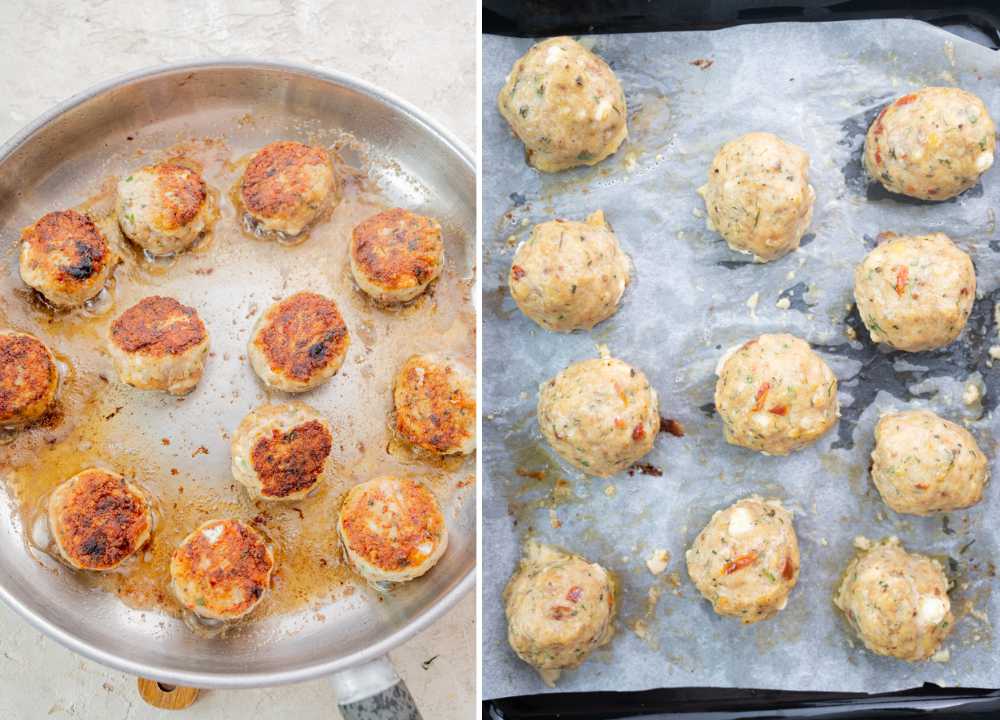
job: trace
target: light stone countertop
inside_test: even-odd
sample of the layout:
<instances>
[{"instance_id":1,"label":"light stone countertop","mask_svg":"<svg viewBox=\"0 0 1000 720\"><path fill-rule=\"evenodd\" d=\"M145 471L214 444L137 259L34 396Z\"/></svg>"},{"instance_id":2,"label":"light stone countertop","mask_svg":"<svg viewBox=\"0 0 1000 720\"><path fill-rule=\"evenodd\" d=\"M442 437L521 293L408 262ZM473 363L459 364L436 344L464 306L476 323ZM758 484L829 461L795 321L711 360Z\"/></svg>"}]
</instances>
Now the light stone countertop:
<instances>
[{"instance_id":1,"label":"light stone countertop","mask_svg":"<svg viewBox=\"0 0 1000 720\"><path fill-rule=\"evenodd\" d=\"M50 107L94 84L126 72L168 62L238 55L288 60L352 74L404 98L449 128L470 148L474 148L477 109L475 51L478 35L475 0L376 0L372 2L264 0L8 0L0 4L0 99L0 142ZM301 685L246 691L204 691L189 711L172 715L150 708L138 697L134 678L79 657L39 633L0 603L0 719L33 720L46 717L115 720L172 717L212 720L227 718L293 717L297 720L326 720L337 716L334 694L325 679ZM471 592L445 617L390 655L427 718L450 720L478 715L475 699L475 597Z\"/></svg>"}]
</instances>

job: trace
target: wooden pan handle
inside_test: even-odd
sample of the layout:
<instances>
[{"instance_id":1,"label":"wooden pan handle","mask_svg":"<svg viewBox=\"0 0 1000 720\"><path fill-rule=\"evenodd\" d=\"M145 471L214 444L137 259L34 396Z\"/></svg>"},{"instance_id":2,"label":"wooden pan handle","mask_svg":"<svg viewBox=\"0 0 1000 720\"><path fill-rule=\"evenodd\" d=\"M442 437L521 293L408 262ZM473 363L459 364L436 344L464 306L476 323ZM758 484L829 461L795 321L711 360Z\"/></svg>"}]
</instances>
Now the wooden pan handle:
<instances>
[{"instance_id":1,"label":"wooden pan handle","mask_svg":"<svg viewBox=\"0 0 1000 720\"><path fill-rule=\"evenodd\" d=\"M197 699L199 692L198 688L193 688L163 684L156 681L143 678L137 678L137 683L139 694L146 703L157 708L168 710L179 710L191 706Z\"/></svg>"}]
</instances>

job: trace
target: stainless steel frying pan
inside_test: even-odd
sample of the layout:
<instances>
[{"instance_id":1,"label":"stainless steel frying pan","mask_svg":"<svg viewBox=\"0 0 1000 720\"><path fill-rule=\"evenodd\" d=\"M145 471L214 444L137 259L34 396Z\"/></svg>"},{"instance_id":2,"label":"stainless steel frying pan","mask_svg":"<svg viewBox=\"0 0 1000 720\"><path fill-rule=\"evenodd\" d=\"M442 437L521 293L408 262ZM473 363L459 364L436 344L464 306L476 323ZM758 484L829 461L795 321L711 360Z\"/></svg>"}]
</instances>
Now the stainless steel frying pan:
<instances>
[{"instance_id":1,"label":"stainless steel frying pan","mask_svg":"<svg viewBox=\"0 0 1000 720\"><path fill-rule=\"evenodd\" d=\"M0 244L9 247L17 241L19 228L47 210L76 204L94 191L94 181L136 163L136 142L152 150L186 137L228 135L236 155L280 137L307 137L331 128L345 130L366 145L371 172L388 200L440 217L451 240L452 272L473 277L476 228L475 166L469 152L440 127L411 106L367 84L341 75L282 63L236 60L173 65L126 75L70 99L33 122L0 148ZM371 590L336 596L295 613L271 615L234 636L209 640L191 633L179 619L128 608L112 594L88 588L62 567L43 562L26 548L21 520L10 494L0 490L0 597L37 628L74 651L119 670L167 683L197 687L240 688L299 682L336 673L340 699L356 709L381 708L392 717L405 717L406 696L383 658L388 651L437 619L475 584L475 494L449 509L450 547L434 571L379 600ZM196 427L198 422L235 425L251 399L205 410L206 416L173 417L182 411L145 398L132 426L155 437L157 424L172 419L174 436L198 433L211 452L204 458L179 458L180 470L204 477L225 475L225 442ZM206 323L213 312L220 313L258 281L221 268L203 289ZM340 403L381 416L386 400L342 383ZM261 392L243 365L218 380L233 397ZM305 256L302 272L314 283L316 261ZM280 286L262 288L259 301L290 283L286 273ZM3 272L17 273L9 251ZM344 280L340 270L331 270L336 282Z\"/></svg>"}]
</instances>

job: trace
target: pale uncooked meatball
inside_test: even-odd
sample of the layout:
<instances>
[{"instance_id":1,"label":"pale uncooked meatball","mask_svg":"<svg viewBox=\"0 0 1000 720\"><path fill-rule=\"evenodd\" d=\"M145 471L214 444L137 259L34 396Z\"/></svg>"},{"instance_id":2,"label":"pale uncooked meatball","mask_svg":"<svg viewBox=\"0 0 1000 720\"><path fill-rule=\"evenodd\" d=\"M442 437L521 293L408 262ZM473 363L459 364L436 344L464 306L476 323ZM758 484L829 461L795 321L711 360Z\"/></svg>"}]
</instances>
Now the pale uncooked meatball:
<instances>
[{"instance_id":1,"label":"pale uncooked meatball","mask_svg":"<svg viewBox=\"0 0 1000 720\"><path fill-rule=\"evenodd\" d=\"M142 548L149 540L152 528L152 516L149 502L141 489L117 473L91 467L75 475L57 487L48 500L48 519L54 541L61 557L74 568L93 571L107 571L115 568Z\"/></svg>"},{"instance_id":2,"label":"pale uncooked meatball","mask_svg":"<svg viewBox=\"0 0 1000 720\"><path fill-rule=\"evenodd\" d=\"M434 219L396 208L376 214L361 222L353 229L350 250L350 264L353 276L359 287L372 298L383 303L400 303L412 300L422 293L440 274L444 260L444 248L441 225Z\"/></svg>"},{"instance_id":3,"label":"pale uncooked meatball","mask_svg":"<svg viewBox=\"0 0 1000 720\"><path fill-rule=\"evenodd\" d=\"M117 218L123 234L155 257L185 251L208 230L213 214L213 203L204 179L196 170L172 163L161 163L144 167L124 177L117 185Z\"/></svg>"},{"instance_id":4,"label":"pale uncooked meatball","mask_svg":"<svg viewBox=\"0 0 1000 720\"><path fill-rule=\"evenodd\" d=\"M394 381L393 396L395 417L394 426L400 437L410 444L435 455L468 455L476 449L476 389L474 372L463 364L447 356L436 354L424 354L411 356L399 370Z\"/></svg>"},{"instance_id":5,"label":"pale uncooked meatball","mask_svg":"<svg viewBox=\"0 0 1000 720\"><path fill-rule=\"evenodd\" d=\"M30 424L43 416L54 401L58 389L59 375L56 359L49 348L40 340L32 335L9 330L0 330L0 427L19 427Z\"/></svg>"},{"instance_id":6,"label":"pale uncooked meatball","mask_svg":"<svg viewBox=\"0 0 1000 720\"><path fill-rule=\"evenodd\" d=\"M988 476L988 461L971 434L960 425L943 419L928 410L911 410L884 415L875 426L875 447L872 453L871 476L884 501L896 512L917 515L923 515L966 508L980 501Z\"/></svg>"},{"instance_id":7,"label":"pale uncooked meatball","mask_svg":"<svg viewBox=\"0 0 1000 720\"><path fill-rule=\"evenodd\" d=\"M108 348L116 370L122 382L140 389L164 390L173 395L183 395L192 391L201 379L209 347L209 338L204 324L196 310L168 297L152 296L143 299L120 315L111 325Z\"/></svg>"},{"instance_id":8,"label":"pale uncooked meatball","mask_svg":"<svg viewBox=\"0 0 1000 720\"><path fill-rule=\"evenodd\" d=\"M616 600L613 582L608 572L600 565L549 546L529 541L518 569L506 587L504 594L509 644L520 658L537 669L544 681L552 687L563 670L576 668L585 661L592 651L608 643L613 636Z\"/></svg>"},{"instance_id":9,"label":"pale uncooked meatball","mask_svg":"<svg viewBox=\"0 0 1000 720\"><path fill-rule=\"evenodd\" d=\"M205 522L186 537L173 553L170 564L171 588L181 605L201 618L217 621L235 621L247 615L261 602L270 586L275 561L272 549L258 530L236 519L222 519Z\"/></svg>"},{"instance_id":10,"label":"pale uncooked meatball","mask_svg":"<svg viewBox=\"0 0 1000 720\"><path fill-rule=\"evenodd\" d=\"M971 258L942 233L920 236L897 236L892 233L883 233L881 237L888 238L869 253L855 271L854 294L860 317L867 327L873 343L884 342L900 351L915 352L945 347L959 337L970 315L976 295L976 277Z\"/></svg>"},{"instance_id":11,"label":"pale uncooked meatball","mask_svg":"<svg viewBox=\"0 0 1000 720\"><path fill-rule=\"evenodd\" d=\"M708 229L719 233L733 250L753 255L756 261L769 262L797 249L811 222L815 197L814 189L808 182L809 156L804 150L770 133L755 132L744 135L724 144L715 156L709 170L707 184L698 189L706 204Z\"/></svg>"},{"instance_id":12,"label":"pale uncooked meatball","mask_svg":"<svg viewBox=\"0 0 1000 720\"><path fill-rule=\"evenodd\" d=\"M765 334L747 342L723 356L717 369L718 379L715 392L715 405L723 422L727 442L771 455L784 455L813 443L836 423L839 416L836 378L824 360L812 350L807 342L787 334Z\"/></svg>"},{"instance_id":13,"label":"pale uncooked meatball","mask_svg":"<svg viewBox=\"0 0 1000 720\"><path fill-rule=\"evenodd\" d=\"M602 59L569 37L555 37L536 44L515 63L498 98L499 111L524 145L527 162L541 171L554 172L582 165L594 165L615 152L627 136L627 111L625 95L615 74Z\"/></svg>"},{"instance_id":14,"label":"pale uncooked meatball","mask_svg":"<svg viewBox=\"0 0 1000 720\"><path fill-rule=\"evenodd\" d=\"M860 552L848 565L834 600L867 648L875 653L910 661L924 660L933 656L954 626L948 594L950 583L939 561L926 556L906 552L897 538L893 537L873 545L863 538L859 539Z\"/></svg>"},{"instance_id":15,"label":"pale uncooked meatball","mask_svg":"<svg viewBox=\"0 0 1000 720\"><path fill-rule=\"evenodd\" d=\"M570 464L590 475L606 477L626 469L647 454L652 448L660 426L658 396L642 372L622 361L611 357L604 349L601 357L574 363L540 386L537 414L541 432L553 449Z\"/></svg>"},{"instance_id":16,"label":"pale uncooked meatball","mask_svg":"<svg viewBox=\"0 0 1000 720\"><path fill-rule=\"evenodd\" d=\"M316 387L335 375L342 365L350 343L349 332L336 304L332 299L314 292L298 292L270 306L255 323L248 346L248 356L255 373L267 386L288 392L303 392Z\"/></svg>"},{"instance_id":17,"label":"pale uncooked meatball","mask_svg":"<svg viewBox=\"0 0 1000 720\"><path fill-rule=\"evenodd\" d=\"M269 144L257 151L248 162L240 183L240 199L245 209L244 222L247 228L256 234L282 241L294 241L328 208L337 203L338 182L329 153L324 147L306 145L291 141L280 141Z\"/></svg>"},{"instance_id":18,"label":"pale uncooked meatball","mask_svg":"<svg viewBox=\"0 0 1000 720\"><path fill-rule=\"evenodd\" d=\"M248 489L252 496L264 500L298 500L309 494L320 480L332 448L333 436L329 423L313 408L302 402L260 406L245 417L234 434L231 444L231 471L234 478Z\"/></svg>"},{"instance_id":19,"label":"pale uncooked meatball","mask_svg":"<svg viewBox=\"0 0 1000 720\"><path fill-rule=\"evenodd\" d=\"M891 192L928 200L943 200L953 197L974 186L981 175L993 165L995 150L995 125L980 97L959 88L947 87L928 87L898 98L883 109L867 132L864 153L864 163L869 174Z\"/></svg>"},{"instance_id":20,"label":"pale uncooked meatball","mask_svg":"<svg viewBox=\"0 0 1000 720\"><path fill-rule=\"evenodd\" d=\"M510 271L509 284L511 295L524 314L546 329L561 332L589 329L614 314L629 281L630 261L620 247L616 236L605 221L603 212L597 210L583 222L559 220L542 223L533 228L530 238L517 248Z\"/></svg>"},{"instance_id":21,"label":"pale uncooked meatball","mask_svg":"<svg viewBox=\"0 0 1000 720\"><path fill-rule=\"evenodd\" d=\"M405 582L426 574L444 554L448 541L448 532L442 511L433 493L423 484L412 478L382 477L355 486L347 494L338 513L337 530L348 564L373 585Z\"/></svg>"},{"instance_id":22,"label":"pale uncooked meatball","mask_svg":"<svg viewBox=\"0 0 1000 720\"><path fill-rule=\"evenodd\" d=\"M751 496L715 513L686 553L688 573L701 594L712 603L715 612L721 615L739 618L746 625L771 618L785 607L789 594L797 583L800 563L798 544L791 513L777 500Z\"/></svg>"},{"instance_id":23,"label":"pale uncooked meatball","mask_svg":"<svg viewBox=\"0 0 1000 720\"><path fill-rule=\"evenodd\" d=\"M21 276L25 283L40 293L51 305L61 308L78 307L99 294L104 288L116 261L104 235L89 217L75 210L50 212L22 231L19 268Z\"/></svg>"}]
</instances>

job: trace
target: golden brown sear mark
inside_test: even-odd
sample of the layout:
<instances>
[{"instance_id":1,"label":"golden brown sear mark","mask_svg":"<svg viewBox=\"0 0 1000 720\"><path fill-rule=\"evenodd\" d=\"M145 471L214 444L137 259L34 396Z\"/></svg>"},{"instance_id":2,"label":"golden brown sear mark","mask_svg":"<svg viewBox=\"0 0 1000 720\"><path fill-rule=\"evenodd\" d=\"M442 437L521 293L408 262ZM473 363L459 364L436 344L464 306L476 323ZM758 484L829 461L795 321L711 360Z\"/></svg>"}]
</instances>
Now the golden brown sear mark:
<instances>
[{"instance_id":1,"label":"golden brown sear mark","mask_svg":"<svg viewBox=\"0 0 1000 720\"><path fill-rule=\"evenodd\" d=\"M157 185L162 201L163 211L160 218L163 228L167 230L174 230L190 223L201 210L207 198L207 185L199 173L181 165L170 163L161 163L151 167L156 175Z\"/></svg>"},{"instance_id":2,"label":"golden brown sear mark","mask_svg":"<svg viewBox=\"0 0 1000 720\"><path fill-rule=\"evenodd\" d=\"M268 145L257 152L246 166L241 185L241 198L247 210L253 214L265 217L278 217L294 214L304 195L308 194L313 180L303 168L310 165L330 165L330 158L325 149L290 141L279 141Z\"/></svg>"},{"instance_id":3,"label":"golden brown sear mark","mask_svg":"<svg viewBox=\"0 0 1000 720\"><path fill-rule=\"evenodd\" d=\"M414 356L406 362L397 377L394 392L396 415L395 428L403 438L414 445L438 454L450 454L462 451L474 432L476 405L475 396L463 389L457 370L449 363L429 361L421 356Z\"/></svg>"},{"instance_id":4,"label":"golden brown sear mark","mask_svg":"<svg viewBox=\"0 0 1000 720\"><path fill-rule=\"evenodd\" d=\"M269 436L261 437L255 444L251 453L252 463L261 483L261 495L279 498L301 491L315 484L332 449L332 436L324 424L314 419L297 426L285 434L275 428Z\"/></svg>"},{"instance_id":5,"label":"golden brown sear mark","mask_svg":"<svg viewBox=\"0 0 1000 720\"><path fill-rule=\"evenodd\" d=\"M171 561L171 573L179 600L189 609L201 616L219 619L236 619L252 610L269 586L275 559L258 531L236 519L207 521L188 536L174 552Z\"/></svg>"},{"instance_id":6,"label":"golden brown sear mark","mask_svg":"<svg viewBox=\"0 0 1000 720\"><path fill-rule=\"evenodd\" d=\"M425 550L429 543L438 543L444 530L443 516L433 494L421 483L409 478L398 479L387 478L362 484L348 495L340 512L343 538L352 552L360 556L370 565L381 570L391 571L418 566L427 558ZM400 508L397 513L391 508Z\"/></svg>"},{"instance_id":7,"label":"golden brown sear mark","mask_svg":"<svg viewBox=\"0 0 1000 720\"><path fill-rule=\"evenodd\" d=\"M94 468L79 473L58 488L51 497L49 507L50 524L63 557L77 568L100 571L114 568L140 548L148 537L150 530L150 518L148 503L121 475Z\"/></svg>"},{"instance_id":8,"label":"golden brown sear mark","mask_svg":"<svg viewBox=\"0 0 1000 720\"><path fill-rule=\"evenodd\" d=\"M319 294L307 292L300 292L282 301L267 311L264 325L254 341L263 354L271 368L290 378L300 382L308 382L316 372L325 368L329 363L341 360L349 344L349 337L346 325L335 303Z\"/></svg>"},{"instance_id":9,"label":"golden brown sear mark","mask_svg":"<svg viewBox=\"0 0 1000 720\"><path fill-rule=\"evenodd\" d=\"M195 309L181 304L176 299L162 296L151 296L141 300L115 320L111 329L111 340L125 352L140 352L145 355L154 356L177 355L204 341L207 335L203 322Z\"/></svg>"},{"instance_id":10,"label":"golden brown sear mark","mask_svg":"<svg viewBox=\"0 0 1000 720\"><path fill-rule=\"evenodd\" d=\"M13 332L0 332L0 425L26 423L36 420L44 414L54 398L58 381L58 370L51 353L41 341L30 335Z\"/></svg>"},{"instance_id":11,"label":"golden brown sear mark","mask_svg":"<svg viewBox=\"0 0 1000 720\"><path fill-rule=\"evenodd\" d=\"M395 208L377 214L361 222L353 229L351 251L356 272L361 272L368 281L385 291L398 291L422 286L439 274L443 247L440 224L433 218L422 216L400 208Z\"/></svg>"}]
</instances>

